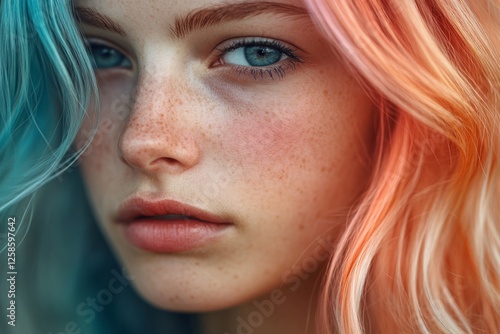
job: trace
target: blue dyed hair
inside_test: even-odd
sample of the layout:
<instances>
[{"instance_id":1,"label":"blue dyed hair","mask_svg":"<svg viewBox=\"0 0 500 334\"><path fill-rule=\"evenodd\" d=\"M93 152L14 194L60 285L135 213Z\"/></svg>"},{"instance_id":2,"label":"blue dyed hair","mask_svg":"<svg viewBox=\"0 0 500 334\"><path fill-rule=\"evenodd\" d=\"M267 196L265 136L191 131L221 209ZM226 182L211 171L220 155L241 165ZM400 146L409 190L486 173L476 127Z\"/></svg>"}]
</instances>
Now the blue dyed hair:
<instances>
[{"instance_id":1,"label":"blue dyed hair","mask_svg":"<svg viewBox=\"0 0 500 334\"><path fill-rule=\"evenodd\" d=\"M80 152L68 153L82 121L91 95L97 91L91 64L81 37L76 27L72 13L72 3L68 0L55 1L25 0L1 0L0 5L0 61L0 125L0 211L3 216L8 208L33 194L43 185L61 173L76 160Z\"/></svg>"},{"instance_id":2,"label":"blue dyed hair","mask_svg":"<svg viewBox=\"0 0 500 334\"><path fill-rule=\"evenodd\" d=\"M43 328L42 321L48 326L51 321L38 319L30 315L38 312L30 309L44 301L50 306L49 293L42 292L52 285L59 285L63 279L57 280L49 276L41 276L41 263L46 263L45 270L58 271L55 265L46 262L48 253L44 244L52 244L58 248L59 242L38 240L42 232L55 225L43 217L44 213L36 214L36 196L44 186L74 163L83 150L72 151L71 146L86 112L91 96L97 97L97 89L90 60L74 19L72 2L68 0L0 0L0 204L0 225L3 238L0 239L1 263L7 263L7 223L9 217L16 217L16 269L19 273L16 294L18 321L16 329L24 333L34 333ZM8 290L3 281L0 285L2 292L2 310L8 301L3 293ZM8 327L5 320L1 322L0 332L4 333L3 326ZM66 283L70 286L71 275L66 275ZM51 197L53 193L45 192L43 197ZM35 224L33 229L29 229L32 219ZM59 300L65 295L60 291ZM58 313L53 307L50 312Z\"/></svg>"}]
</instances>

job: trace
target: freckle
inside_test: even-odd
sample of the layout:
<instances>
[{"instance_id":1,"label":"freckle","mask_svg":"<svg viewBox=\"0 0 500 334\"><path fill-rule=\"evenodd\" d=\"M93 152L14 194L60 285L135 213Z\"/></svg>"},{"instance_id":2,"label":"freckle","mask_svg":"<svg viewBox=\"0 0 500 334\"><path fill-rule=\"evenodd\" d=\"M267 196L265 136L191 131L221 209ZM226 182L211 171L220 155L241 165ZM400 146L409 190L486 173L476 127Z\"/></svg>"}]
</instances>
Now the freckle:
<instances>
[{"instance_id":1,"label":"freckle","mask_svg":"<svg viewBox=\"0 0 500 334\"><path fill-rule=\"evenodd\" d=\"M199 266L200 264L197 260L195 263L196 266Z\"/></svg>"},{"instance_id":2,"label":"freckle","mask_svg":"<svg viewBox=\"0 0 500 334\"><path fill-rule=\"evenodd\" d=\"M304 225L302 224L299 225L299 230L304 230Z\"/></svg>"},{"instance_id":3,"label":"freckle","mask_svg":"<svg viewBox=\"0 0 500 334\"><path fill-rule=\"evenodd\" d=\"M220 271L223 271L223 267L218 267L219 272Z\"/></svg>"},{"instance_id":4,"label":"freckle","mask_svg":"<svg viewBox=\"0 0 500 334\"><path fill-rule=\"evenodd\" d=\"M234 275L234 277L233 275L234 279L239 279L239 275Z\"/></svg>"},{"instance_id":5,"label":"freckle","mask_svg":"<svg viewBox=\"0 0 500 334\"><path fill-rule=\"evenodd\" d=\"M194 295L190 294L189 297L191 299L195 299Z\"/></svg>"}]
</instances>

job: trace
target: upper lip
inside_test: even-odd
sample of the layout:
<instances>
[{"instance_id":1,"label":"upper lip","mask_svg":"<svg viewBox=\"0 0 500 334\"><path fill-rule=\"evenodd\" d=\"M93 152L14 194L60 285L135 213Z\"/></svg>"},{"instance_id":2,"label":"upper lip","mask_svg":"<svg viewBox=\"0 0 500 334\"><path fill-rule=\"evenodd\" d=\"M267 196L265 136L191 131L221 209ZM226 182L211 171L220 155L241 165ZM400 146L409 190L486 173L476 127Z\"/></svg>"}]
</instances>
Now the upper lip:
<instances>
[{"instance_id":1,"label":"upper lip","mask_svg":"<svg viewBox=\"0 0 500 334\"><path fill-rule=\"evenodd\" d=\"M154 199L154 200L141 197L131 197L124 202L119 208L116 218L117 222L126 223L131 222L138 219L147 218L170 215L180 215L185 216L188 218L210 223L229 223L222 217L217 215L178 201L169 199Z\"/></svg>"}]
</instances>

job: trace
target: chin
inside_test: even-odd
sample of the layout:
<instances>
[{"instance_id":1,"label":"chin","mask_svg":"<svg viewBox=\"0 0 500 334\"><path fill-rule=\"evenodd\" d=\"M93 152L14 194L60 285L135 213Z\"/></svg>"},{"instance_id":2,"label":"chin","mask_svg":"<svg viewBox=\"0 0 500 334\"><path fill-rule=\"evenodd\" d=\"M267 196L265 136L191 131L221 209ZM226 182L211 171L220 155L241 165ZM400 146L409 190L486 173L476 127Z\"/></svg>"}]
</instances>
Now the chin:
<instances>
[{"instance_id":1,"label":"chin","mask_svg":"<svg viewBox=\"0 0 500 334\"><path fill-rule=\"evenodd\" d=\"M168 311L192 313L201 313L221 310L233 307L241 304L252 298L249 295L244 298L237 298L241 297L230 291L220 292L222 291L212 291L208 293L201 292L194 289L191 291L185 291L181 289L166 289L159 291L138 285L134 285L137 292L145 301L160 309Z\"/></svg>"},{"instance_id":2,"label":"chin","mask_svg":"<svg viewBox=\"0 0 500 334\"><path fill-rule=\"evenodd\" d=\"M243 287L249 282L238 282L231 274L232 279L223 273L216 275L209 270L204 270L200 268L183 268L169 269L158 267L145 269L140 265L137 269L131 266L130 271L132 278L131 283L135 290L143 299L157 308L170 311L195 313L215 311L225 309L241 304L266 292L264 291L249 291Z\"/></svg>"}]
</instances>

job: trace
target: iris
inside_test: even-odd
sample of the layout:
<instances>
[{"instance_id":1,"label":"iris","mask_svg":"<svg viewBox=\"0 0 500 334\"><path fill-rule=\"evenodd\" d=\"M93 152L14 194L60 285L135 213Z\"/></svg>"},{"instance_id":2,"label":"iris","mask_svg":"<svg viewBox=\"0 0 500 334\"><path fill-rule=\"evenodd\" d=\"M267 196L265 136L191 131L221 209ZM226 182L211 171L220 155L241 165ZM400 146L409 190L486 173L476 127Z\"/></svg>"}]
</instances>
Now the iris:
<instances>
[{"instance_id":1,"label":"iris","mask_svg":"<svg viewBox=\"0 0 500 334\"><path fill-rule=\"evenodd\" d=\"M131 63L129 59L116 49L107 46L95 44L91 44L90 47L90 54L93 59L95 69L105 69L117 67L129 68L131 67Z\"/></svg>"},{"instance_id":2,"label":"iris","mask_svg":"<svg viewBox=\"0 0 500 334\"><path fill-rule=\"evenodd\" d=\"M282 52L274 48L269 47L265 46L249 46L244 48L244 55L246 60L250 66L268 66L276 63L281 60L282 56Z\"/></svg>"}]
</instances>

